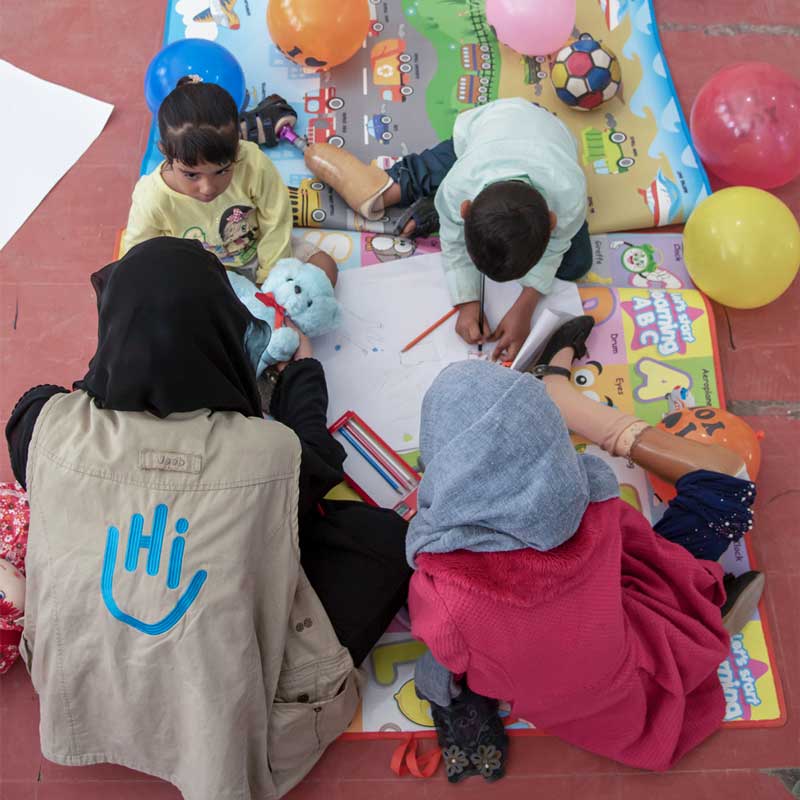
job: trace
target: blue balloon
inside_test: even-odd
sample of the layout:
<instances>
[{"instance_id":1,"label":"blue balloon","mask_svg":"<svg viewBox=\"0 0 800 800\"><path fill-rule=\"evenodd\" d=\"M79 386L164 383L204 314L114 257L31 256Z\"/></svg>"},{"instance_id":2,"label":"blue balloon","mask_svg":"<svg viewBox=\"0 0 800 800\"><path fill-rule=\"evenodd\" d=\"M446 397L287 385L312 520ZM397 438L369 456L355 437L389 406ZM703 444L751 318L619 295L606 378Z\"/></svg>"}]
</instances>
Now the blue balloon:
<instances>
[{"instance_id":1,"label":"blue balloon","mask_svg":"<svg viewBox=\"0 0 800 800\"><path fill-rule=\"evenodd\" d=\"M169 93L175 88L179 79L188 75L198 75L205 82L214 83L229 91L240 111L245 104L246 88L244 72L235 57L224 47L214 42L194 38L180 40L169 45L160 51L151 62L147 70L144 81L145 97L148 106L152 113L156 114L160 105Z\"/></svg>"}]
</instances>

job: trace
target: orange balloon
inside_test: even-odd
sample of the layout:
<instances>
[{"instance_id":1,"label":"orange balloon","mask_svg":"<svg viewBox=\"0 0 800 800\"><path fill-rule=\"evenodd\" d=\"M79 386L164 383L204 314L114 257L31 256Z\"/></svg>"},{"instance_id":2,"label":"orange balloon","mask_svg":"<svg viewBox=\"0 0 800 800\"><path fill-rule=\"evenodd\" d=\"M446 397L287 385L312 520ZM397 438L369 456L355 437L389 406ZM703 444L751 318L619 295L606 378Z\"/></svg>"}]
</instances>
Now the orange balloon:
<instances>
[{"instance_id":1,"label":"orange balloon","mask_svg":"<svg viewBox=\"0 0 800 800\"><path fill-rule=\"evenodd\" d=\"M717 444L736 452L744 460L750 479L755 481L760 467L761 453L759 441L763 438L763 432L756 432L745 422L735 415L724 410L707 406L684 409L668 415L656 426L670 433L700 442ZM648 472L653 490L666 503L677 495L674 486Z\"/></svg>"},{"instance_id":2,"label":"orange balloon","mask_svg":"<svg viewBox=\"0 0 800 800\"><path fill-rule=\"evenodd\" d=\"M270 0L267 11L267 22L272 41L286 57L303 67L320 72L347 61L361 46L368 34L370 23L369 0Z\"/></svg>"}]
</instances>

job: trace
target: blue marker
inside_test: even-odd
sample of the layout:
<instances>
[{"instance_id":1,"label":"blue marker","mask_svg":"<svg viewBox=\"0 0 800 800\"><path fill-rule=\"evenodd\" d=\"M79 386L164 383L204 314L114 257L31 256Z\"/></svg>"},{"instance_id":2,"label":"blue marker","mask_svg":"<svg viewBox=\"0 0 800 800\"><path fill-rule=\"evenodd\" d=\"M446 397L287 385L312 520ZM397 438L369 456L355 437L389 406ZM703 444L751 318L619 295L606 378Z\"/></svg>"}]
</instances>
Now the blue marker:
<instances>
[{"instance_id":1,"label":"blue marker","mask_svg":"<svg viewBox=\"0 0 800 800\"><path fill-rule=\"evenodd\" d=\"M398 494L402 494L397 483L382 468L359 444L352 436L351 434L342 427L338 431L346 440L384 479Z\"/></svg>"}]
</instances>

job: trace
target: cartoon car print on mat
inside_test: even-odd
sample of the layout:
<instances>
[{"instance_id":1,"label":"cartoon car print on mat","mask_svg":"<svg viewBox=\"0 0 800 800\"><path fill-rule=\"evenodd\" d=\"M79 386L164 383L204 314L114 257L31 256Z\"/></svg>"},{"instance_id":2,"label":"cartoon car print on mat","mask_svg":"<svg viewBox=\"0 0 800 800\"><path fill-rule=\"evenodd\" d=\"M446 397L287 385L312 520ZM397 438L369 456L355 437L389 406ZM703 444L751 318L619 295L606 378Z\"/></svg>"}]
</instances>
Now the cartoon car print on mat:
<instances>
[{"instance_id":1,"label":"cartoon car print on mat","mask_svg":"<svg viewBox=\"0 0 800 800\"><path fill-rule=\"evenodd\" d=\"M305 93L304 98L304 109L306 113L313 115L322 115L329 111L337 111L343 108L345 104L344 99L336 95L336 87L332 87L320 88L318 94Z\"/></svg>"},{"instance_id":2,"label":"cartoon car print on mat","mask_svg":"<svg viewBox=\"0 0 800 800\"><path fill-rule=\"evenodd\" d=\"M594 172L599 175L609 175L625 173L636 163L633 157L626 155L621 145L629 140L627 134L613 128L606 128L602 130L592 127L587 127L581 133L581 139L583 147L582 162L586 165L591 165Z\"/></svg>"},{"instance_id":3,"label":"cartoon car print on mat","mask_svg":"<svg viewBox=\"0 0 800 800\"><path fill-rule=\"evenodd\" d=\"M397 102L403 102L407 96L412 95L414 90L408 81L408 75L414 70L411 64L412 58L406 51L406 43L404 39L393 38L379 42L372 47L370 54L370 63L373 83L379 89L381 98L386 101Z\"/></svg>"},{"instance_id":4,"label":"cartoon car print on mat","mask_svg":"<svg viewBox=\"0 0 800 800\"><path fill-rule=\"evenodd\" d=\"M660 168L656 176L647 188L637 190L652 214L655 227L667 225L676 219L681 209L681 202L679 190L676 184L664 175Z\"/></svg>"},{"instance_id":5,"label":"cartoon car print on mat","mask_svg":"<svg viewBox=\"0 0 800 800\"><path fill-rule=\"evenodd\" d=\"M237 14L233 10L237 0L209 0L209 7L205 9L193 17L193 21L200 23L214 23L221 27L227 28L231 30L238 30L240 27L240 20Z\"/></svg>"},{"instance_id":6,"label":"cartoon car print on mat","mask_svg":"<svg viewBox=\"0 0 800 800\"><path fill-rule=\"evenodd\" d=\"M392 121L392 117L384 113L379 113L366 118L366 125L368 133L373 139L386 145L391 141L394 135L390 127Z\"/></svg>"},{"instance_id":7,"label":"cartoon car print on mat","mask_svg":"<svg viewBox=\"0 0 800 800\"><path fill-rule=\"evenodd\" d=\"M312 178L305 178L300 183L300 187L288 187L294 227L320 227L327 217L327 213L322 207L322 192L326 187L325 183Z\"/></svg>"}]
</instances>

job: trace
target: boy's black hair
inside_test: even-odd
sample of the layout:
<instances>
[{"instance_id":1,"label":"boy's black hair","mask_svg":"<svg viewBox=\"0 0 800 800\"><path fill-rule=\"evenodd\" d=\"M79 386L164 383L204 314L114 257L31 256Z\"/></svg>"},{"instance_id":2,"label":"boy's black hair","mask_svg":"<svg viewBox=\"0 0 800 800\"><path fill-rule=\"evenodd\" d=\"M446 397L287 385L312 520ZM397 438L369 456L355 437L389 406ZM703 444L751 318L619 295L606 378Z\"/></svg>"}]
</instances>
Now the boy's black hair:
<instances>
[{"instance_id":1,"label":"boy's black hair","mask_svg":"<svg viewBox=\"0 0 800 800\"><path fill-rule=\"evenodd\" d=\"M237 156L239 143L238 111L232 96L223 88L213 83L197 82L187 75L179 80L176 87L164 100L158 110L158 122L160 137L160 148L168 164L177 160L194 167L199 163L224 164L234 162Z\"/></svg>"},{"instance_id":2,"label":"boy's black hair","mask_svg":"<svg viewBox=\"0 0 800 800\"><path fill-rule=\"evenodd\" d=\"M494 280L501 282L520 279L541 259L549 242L551 233L550 213L546 201L540 192L527 183L517 180L506 180L490 184L476 196L464 221L465 240L467 251L478 270Z\"/></svg>"}]
</instances>

